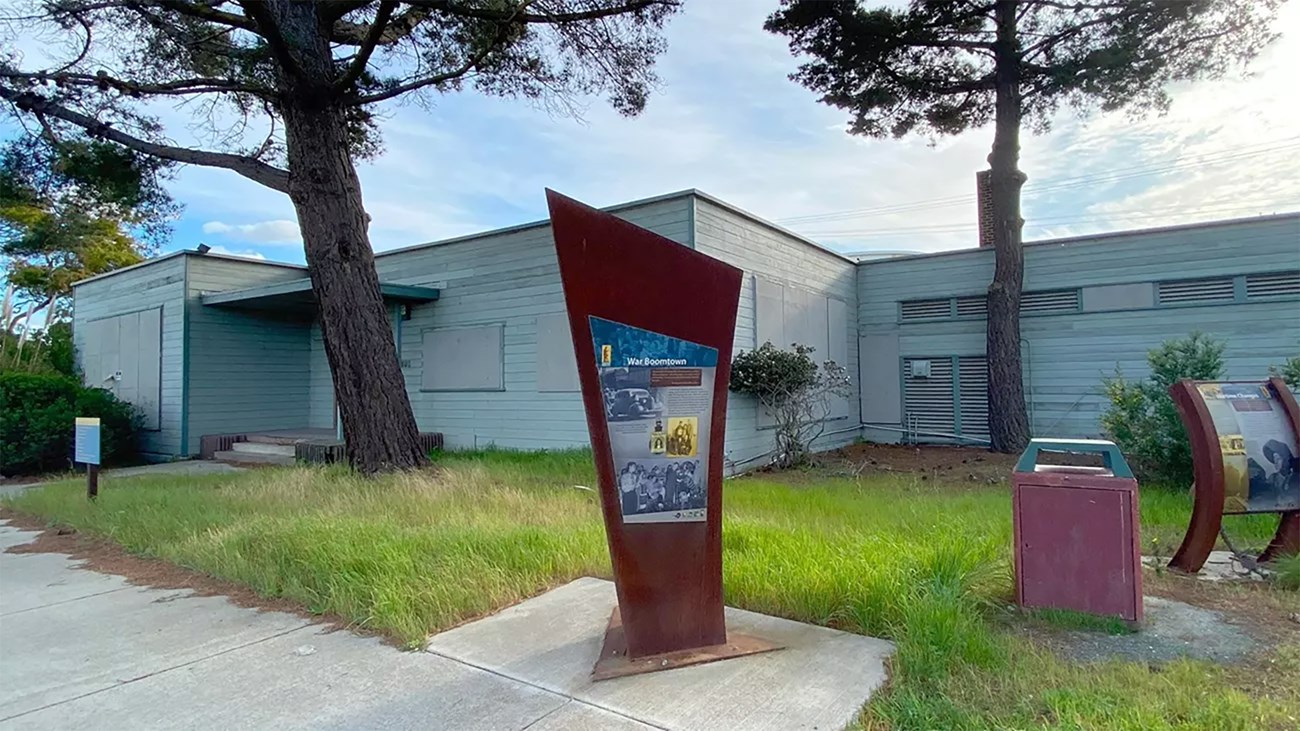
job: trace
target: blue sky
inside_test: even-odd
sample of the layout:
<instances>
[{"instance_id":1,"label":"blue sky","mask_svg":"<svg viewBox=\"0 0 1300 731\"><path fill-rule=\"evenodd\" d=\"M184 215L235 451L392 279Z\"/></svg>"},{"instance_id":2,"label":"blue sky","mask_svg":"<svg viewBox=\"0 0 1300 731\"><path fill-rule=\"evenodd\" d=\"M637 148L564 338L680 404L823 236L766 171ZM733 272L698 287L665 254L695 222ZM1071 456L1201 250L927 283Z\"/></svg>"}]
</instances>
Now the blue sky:
<instances>
[{"instance_id":1,"label":"blue sky","mask_svg":"<svg viewBox=\"0 0 1300 731\"><path fill-rule=\"evenodd\" d=\"M558 115L522 102L467 93L437 97L427 108L397 104L384 108L385 155L360 169L374 248L381 250L544 218L543 188L547 186L599 206L696 187L842 251L930 251L975 245L974 173L985 166L992 130L983 128L952 139L863 140L844 134L845 114L817 103L814 96L786 78L796 65L782 39L763 32L761 23L775 1L693 2L668 25L669 50L659 63L662 85L641 117L622 119L597 99L588 99L580 120ZM1045 136L1025 136L1022 167L1030 177L1025 191L1026 237L1030 239L1300 210L1300 96L1295 94L1294 69L1300 68L1300 3L1284 6L1278 28L1285 36L1253 65L1253 77L1179 87L1168 115L1138 120L1117 113L1079 121L1063 116ZM224 171L189 167L178 175L170 189L185 208L168 250L207 243L220 251L299 263L304 258L288 198Z\"/></svg>"}]
</instances>

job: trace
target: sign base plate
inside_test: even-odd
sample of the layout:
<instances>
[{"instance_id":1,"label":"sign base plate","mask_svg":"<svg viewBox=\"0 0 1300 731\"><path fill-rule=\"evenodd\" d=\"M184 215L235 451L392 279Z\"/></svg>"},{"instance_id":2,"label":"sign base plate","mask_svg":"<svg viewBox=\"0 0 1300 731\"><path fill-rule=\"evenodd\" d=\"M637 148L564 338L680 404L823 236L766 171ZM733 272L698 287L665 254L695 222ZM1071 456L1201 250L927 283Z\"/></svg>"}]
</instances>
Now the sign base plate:
<instances>
[{"instance_id":1,"label":"sign base plate","mask_svg":"<svg viewBox=\"0 0 1300 731\"><path fill-rule=\"evenodd\" d=\"M608 625L600 655L591 675L593 681L598 681L706 663L782 649L782 645L751 635L728 632L726 643L699 647L638 657L629 657L620 613L617 606L613 611Z\"/></svg>"}]
</instances>

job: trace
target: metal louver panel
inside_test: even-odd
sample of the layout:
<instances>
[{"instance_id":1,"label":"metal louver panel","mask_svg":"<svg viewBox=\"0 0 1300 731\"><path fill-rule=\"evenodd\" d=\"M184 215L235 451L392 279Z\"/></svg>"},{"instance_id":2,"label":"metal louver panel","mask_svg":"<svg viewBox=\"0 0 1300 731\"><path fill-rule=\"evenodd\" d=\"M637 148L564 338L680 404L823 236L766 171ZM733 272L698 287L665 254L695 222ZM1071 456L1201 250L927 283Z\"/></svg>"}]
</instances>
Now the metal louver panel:
<instances>
[{"instance_id":1,"label":"metal louver panel","mask_svg":"<svg viewBox=\"0 0 1300 731\"><path fill-rule=\"evenodd\" d=\"M1292 271L1250 275L1246 276L1246 294L1248 299L1293 296L1300 295L1300 271Z\"/></svg>"},{"instance_id":2,"label":"metal louver panel","mask_svg":"<svg viewBox=\"0 0 1300 731\"><path fill-rule=\"evenodd\" d=\"M947 318L951 315L949 300L945 299L920 300L904 301L900 303L900 320L907 321Z\"/></svg>"},{"instance_id":3,"label":"metal louver panel","mask_svg":"<svg viewBox=\"0 0 1300 731\"><path fill-rule=\"evenodd\" d=\"M1233 278L1229 277L1222 278L1167 281L1157 282L1158 303L1162 305L1205 302L1222 302L1231 301L1235 298Z\"/></svg>"},{"instance_id":4,"label":"metal louver panel","mask_svg":"<svg viewBox=\"0 0 1300 731\"><path fill-rule=\"evenodd\" d=\"M987 298L984 294L976 296L960 297L956 299L956 312L958 316L978 316L983 317L987 315Z\"/></svg>"},{"instance_id":5,"label":"metal louver panel","mask_svg":"<svg viewBox=\"0 0 1300 731\"><path fill-rule=\"evenodd\" d=\"M987 400L988 384L987 358L983 356L965 356L958 359L958 374L960 393L960 432L964 436L988 437L988 404Z\"/></svg>"},{"instance_id":6,"label":"metal louver panel","mask_svg":"<svg viewBox=\"0 0 1300 731\"><path fill-rule=\"evenodd\" d=\"M1076 289L1064 290L1027 292L1022 295L1021 306L1021 312L1025 314L1068 313L1078 312L1080 305L1080 290Z\"/></svg>"},{"instance_id":7,"label":"metal louver panel","mask_svg":"<svg viewBox=\"0 0 1300 731\"><path fill-rule=\"evenodd\" d=\"M920 431L933 431L951 434L955 427L953 396L953 382L952 361L949 356L931 358L911 358L904 361L904 416ZM913 377L913 361L930 361L930 377L923 378Z\"/></svg>"}]
</instances>

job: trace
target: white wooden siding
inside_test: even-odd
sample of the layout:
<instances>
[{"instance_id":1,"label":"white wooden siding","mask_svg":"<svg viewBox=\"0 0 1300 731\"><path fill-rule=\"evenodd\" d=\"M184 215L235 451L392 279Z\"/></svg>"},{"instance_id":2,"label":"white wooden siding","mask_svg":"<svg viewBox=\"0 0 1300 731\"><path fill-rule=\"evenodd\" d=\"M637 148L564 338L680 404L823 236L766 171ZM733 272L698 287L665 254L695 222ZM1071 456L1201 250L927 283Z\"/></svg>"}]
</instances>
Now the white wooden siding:
<instances>
[{"instance_id":1,"label":"white wooden siding","mask_svg":"<svg viewBox=\"0 0 1300 731\"><path fill-rule=\"evenodd\" d=\"M855 265L843 258L817 248L789 234L704 198L695 198L696 249L743 269L747 276L741 291L734 348L737 352L754 348L761 344L756 327L756 304L754 277L797 291L840 300L848 305L846 316L842 318L845 364L850 374L857 374L858 294L855 281ZM729 400L726 447L729 460L741 466L752 466L774 447L774 438L771 429L760 428L759 406L754 399L731 394ZM836 413L845 417L828 423L827 434L816 447L829 448L850 442L858 436L859 399L849 399L847 404L836 406ZM839 345L822 348L818 342L819 353L840 352ZM825 324L829 318L818 314L816 321ZM771 336L765 323L763 340Z\"/></svg>"},{"instance_id":2,"label":"white wooden siding","mask_svg":"<svg viewBox=\"0 0 1300 731\"><path fill-rule=\"evenodd\" d=\"M185 256L175 256L78 285L74 290L73 339L79 366L88 379L92 376L81 359L85 349L91 321L158 307L161 311L158 407L158 430L142 431L140 438L142 452L151 459L166 459L180 452L180 437L183 408L183 352Z\"/></svg>"},{"instance_id":3,"label":"white wooden siding","mask_svg":"<svg viewBox=\"0 0 1300 731\"><path fill-rule=\"evenodd\" d=\"M1134 292L1151 293L1162 282L1228 278L1234 296L1207 303L1157 304L1153 297L1128 296L1111 311L1094 310L1097 299L1084 296L1085 311L1055 314L1026 313L1021 322L1026 387L1033 430L1039 436L1084 437L1100 434L1098 419L1105 403L1100 380L1120 368L1128 378L1147 376L1146 352L1164 341L1199 330L1225 340L1227 378L1265 378L1269 365L1280 363L1300 345L1300 296L1283 291L1271 297L1243 298L1247 282L1255 282L1257 295L1266 282L1283 282L1283 277L1246 276L1300 269L1300 215L1288 215L1180 229L1104 236L1089 240L1027 245L1025 256L1025 289L1045 291L1129 285ZM858 266L859 316L864 334L897 333L901 356L977 356L985 353L985 324L983 319L899 323L899 302L912 299L971 296L983 291L992 275L993 251L974 249L957 253L868 262ZM867 431L870 438L895 439L892 433ZM1142 301L1146 306L1123 306Z\"/></svg>"}]
</instances>

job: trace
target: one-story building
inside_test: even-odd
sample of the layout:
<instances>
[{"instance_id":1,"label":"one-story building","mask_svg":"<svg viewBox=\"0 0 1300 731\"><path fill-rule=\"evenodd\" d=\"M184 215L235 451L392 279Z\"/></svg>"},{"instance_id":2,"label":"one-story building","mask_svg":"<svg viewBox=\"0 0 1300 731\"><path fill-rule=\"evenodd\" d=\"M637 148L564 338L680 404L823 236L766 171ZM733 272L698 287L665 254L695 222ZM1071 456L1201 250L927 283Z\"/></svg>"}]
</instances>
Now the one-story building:
<instances>
[{"instance_id":1,"label":"one-story building","mask_svg":"<svg viewBox=\"0 0 1300 731\"><path fill-rule=\"evenodd\" d=\"M809 344L855 373L856 396L834 404L821 446L830 447L860 439L977 442L987 436L983 293L992 275L993 253L988 247L859 262L697 190L689 190L606 208L615 215L745 270L734 348L747 350L764 342ZM1148 349L1197 329L1225 340L1228 377L1263 378L1269 366L1300 352L1300 212L1269 216L1029 243L1025 246L1025 290L1022 326L1026 391L1035 435L1094 437L1103 405L1101 379L1119 367L1126 376L1143 377ZM197 455L203 436L282 431L331 434L338 430L333 388L305 267L184 250L77 283L74 300L74 341L85 380L138 405L144 416L143 449L156 460ZM379 253L375 260L419 429L441 433L448 447L560 448L588 443L555 253L547 220ZM732 396L725 449L734 469L760 462L772 447L770 424L754 400Z\"/></svg>"}]
</instances>

